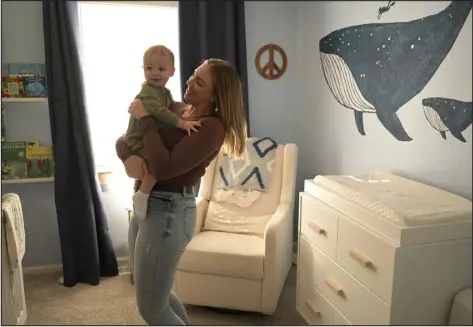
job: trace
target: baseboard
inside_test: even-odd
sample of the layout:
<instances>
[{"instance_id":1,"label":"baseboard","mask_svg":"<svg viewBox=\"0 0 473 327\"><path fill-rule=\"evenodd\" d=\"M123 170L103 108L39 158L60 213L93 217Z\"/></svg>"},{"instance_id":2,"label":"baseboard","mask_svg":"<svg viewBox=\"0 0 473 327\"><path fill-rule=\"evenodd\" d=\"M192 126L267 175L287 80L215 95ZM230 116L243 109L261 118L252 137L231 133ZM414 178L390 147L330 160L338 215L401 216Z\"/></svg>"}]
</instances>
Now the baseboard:
<instances>
[{"instance_id":1,"label":"baseboard","mask_svg":"<svg viewBox=\"0 0 473 327\"><path fill-rule=\"evenodd\" d=\"M62 269L62 264L56 264L52 265L37 266L27 267L23 267L23 275L25 276L38 274L49 273L61 273L63 268ZM120 274L124 274L129 273L128 261L128 257L121 257L117 259Z\"/></svg>"}]
</instances>

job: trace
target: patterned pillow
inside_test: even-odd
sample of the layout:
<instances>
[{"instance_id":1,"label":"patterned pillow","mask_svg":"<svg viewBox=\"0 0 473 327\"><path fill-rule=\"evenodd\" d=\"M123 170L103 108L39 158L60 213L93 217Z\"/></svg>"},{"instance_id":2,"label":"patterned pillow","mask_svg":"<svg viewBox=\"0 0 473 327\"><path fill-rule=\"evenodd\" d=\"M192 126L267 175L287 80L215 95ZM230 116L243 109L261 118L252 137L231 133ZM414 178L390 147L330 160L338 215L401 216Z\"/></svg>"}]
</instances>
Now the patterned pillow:
<instances>
[{"instance_id":1,"label":"patterned pillow","mask_svg":"<svg viewBox=\"0 0 473 327\"><path fill-rule=\"evenodd\" d=\"M264 192L268 191L272 175L273 167L276 156L276 151L278 144L267 136L266 138L247 138L244 159L239 160L231 159L225 155L222 163L219 168L220 183L220 188L228 190L256 190Z\"/></svg>"}]
</instances>

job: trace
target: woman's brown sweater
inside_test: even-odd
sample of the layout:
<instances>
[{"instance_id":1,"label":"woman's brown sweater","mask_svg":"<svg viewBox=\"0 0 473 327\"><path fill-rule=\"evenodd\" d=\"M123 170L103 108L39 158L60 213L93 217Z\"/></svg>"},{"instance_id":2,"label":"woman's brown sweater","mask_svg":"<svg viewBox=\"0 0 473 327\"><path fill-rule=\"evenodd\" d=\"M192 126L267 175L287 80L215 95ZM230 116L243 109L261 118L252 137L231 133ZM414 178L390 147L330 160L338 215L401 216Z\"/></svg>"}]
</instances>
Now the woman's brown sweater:
<instances>
[{"instance_id":1,"label":"woman's brown sweater","mask_svg":"<svg viewBox=\"0 0 473 327\"><path fill-rule=\"evenodd\" d=\"M201 119L202 125L198 132L188 135L183 131L176 128L158 133L155 120L152 116L145 116L139 120L138 126L143 138L145 156L150 167L150 172L159 183L174 186L193 186L197 185L200 179L205 173L205 169L217 155L223 143L224 137L224 129L220 120L215 117L206 117ZM126 145L122 136L116 141L116 149L118 157L124 162L133 154ZM139 189L139 184L135 183L135 191L138 184Z\"/></svg>"}]
</instances>

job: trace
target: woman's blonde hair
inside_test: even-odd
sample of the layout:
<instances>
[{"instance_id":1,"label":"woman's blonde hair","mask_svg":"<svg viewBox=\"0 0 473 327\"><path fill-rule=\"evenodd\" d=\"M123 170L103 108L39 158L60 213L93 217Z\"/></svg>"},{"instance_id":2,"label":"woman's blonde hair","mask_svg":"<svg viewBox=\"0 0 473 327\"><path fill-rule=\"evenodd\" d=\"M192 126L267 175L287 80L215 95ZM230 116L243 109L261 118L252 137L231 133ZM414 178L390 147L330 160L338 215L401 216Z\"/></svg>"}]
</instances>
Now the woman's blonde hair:
<instances>
[{"instance_id":1,"label":"woman's blonde hair","mask_svg":"<svg viewBox=\"0 0 473 327\"><path fill-rule=\"evenodd\" d=\"M208 59L207 62L209 65L214 85L214 90L216 101L216 116L222 121L225 132L225 136L222 150L228 155L233 158L242 158L245 151L245 147L247 136L247 124L241 83L237 72L234 66L225 60L215 59Z\"/></svg>"}]
</instances>

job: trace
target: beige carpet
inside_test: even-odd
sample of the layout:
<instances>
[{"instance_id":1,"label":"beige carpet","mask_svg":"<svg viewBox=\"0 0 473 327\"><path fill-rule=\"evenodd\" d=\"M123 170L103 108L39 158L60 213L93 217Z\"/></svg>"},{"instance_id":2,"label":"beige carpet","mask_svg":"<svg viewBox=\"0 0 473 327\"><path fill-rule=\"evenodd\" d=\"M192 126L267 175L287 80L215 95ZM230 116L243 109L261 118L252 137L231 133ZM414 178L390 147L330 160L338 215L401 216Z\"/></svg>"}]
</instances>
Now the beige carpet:
<instances>
[{"instance_id":1,"label":"beige carpet","mask_svg":"<svg viewBox=\"0 0 473 327\"><path fill-rule=\"evenodd\" d=\"M140 318L136 305L134 289L127 274L112 278L104 279L99 286L91 286L79 284L72 288L67 288L57 283L58 274L49 274L31 275L25 277L25 289L28 314L27 325L145 325L144 321ZM296 272L295 265L291 270L282 293L276 312L271 317L256 313L236 312L229 313L216 311L203 307L187 306L192 325L306 325L295 309Z\"/></svg>"}]
</instances>

